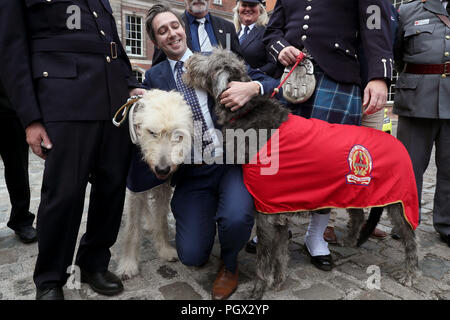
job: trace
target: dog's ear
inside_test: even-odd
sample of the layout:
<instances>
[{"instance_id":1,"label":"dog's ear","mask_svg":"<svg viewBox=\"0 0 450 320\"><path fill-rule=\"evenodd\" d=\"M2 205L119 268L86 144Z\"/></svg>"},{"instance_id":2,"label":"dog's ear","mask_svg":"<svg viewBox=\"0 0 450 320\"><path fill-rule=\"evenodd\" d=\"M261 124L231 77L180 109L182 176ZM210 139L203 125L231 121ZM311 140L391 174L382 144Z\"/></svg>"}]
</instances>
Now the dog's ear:
<instances>
[{"instance_id":1,"label":"dog's ear","mask_svg":"<svg viewBox=\"0 0 450 320\"><path fill-rule=\"evenodd\" d=\"M183 75L183 81L189 86L199 89L207 90L206 85L206 79L208 75L208 69L209 71L208 65L209 61L208 56L203 55L199 53L194 53L184 64L186 71Z\"/></svg>"},{"instance_id":2,"label":"dog's ear","mask_svg":"<svg viewBox=\"0 0 450 320\"><path fill-rule=\"evenodd\" d=\"M227 86L229 82L230 75L228 71L224 70L221 70L216 76L215 80L215 84L212 89L213 89L213 94L214 98L218 100L221 93L227 89Z\"/></svg>"}]
</instances>

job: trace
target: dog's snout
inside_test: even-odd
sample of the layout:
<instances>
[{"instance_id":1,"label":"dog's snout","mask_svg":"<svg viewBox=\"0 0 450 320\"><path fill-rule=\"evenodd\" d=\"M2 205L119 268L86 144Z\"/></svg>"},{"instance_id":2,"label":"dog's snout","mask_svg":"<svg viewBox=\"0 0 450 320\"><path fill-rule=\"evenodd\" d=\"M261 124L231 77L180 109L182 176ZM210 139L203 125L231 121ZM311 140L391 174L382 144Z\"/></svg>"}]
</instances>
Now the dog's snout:
<instances>
[{"instance_id":1,"label":"dog's snout","mask_svg":"<svg viewBox=\"0 0 450 320\"><path fill-rule=\"evenodd\" d=\"M156 165L155 170L157 174L162 176L166 175L170 172L170 168L169 166L163 167L157 166Z\"/></svg>"}]
</instances>

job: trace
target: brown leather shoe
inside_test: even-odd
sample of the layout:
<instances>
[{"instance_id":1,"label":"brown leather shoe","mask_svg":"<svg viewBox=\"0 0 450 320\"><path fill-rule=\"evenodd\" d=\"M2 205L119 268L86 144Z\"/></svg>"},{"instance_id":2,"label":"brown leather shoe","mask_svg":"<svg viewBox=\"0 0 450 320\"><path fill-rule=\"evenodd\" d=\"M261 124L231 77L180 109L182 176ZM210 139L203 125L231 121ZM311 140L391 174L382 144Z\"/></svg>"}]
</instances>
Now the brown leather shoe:
<instances>
[{"instance_id":1,"label":"brown leather shoe","mask_svg":"<svg viewBox=\"0 0 450 320\"><path fill-rule=\"evenodd\" d=\"M234 293L237 288L238 284L238 270L237 268L235 274L227 270L224 264L222 263L219 270L218 274L214 282L212 290L212 300L225 300Z\"/></svg>"},{"instance_id":2,"label":"brown leather shoe","mask_svg":"<svg viewBox=\"0 0 450 320\"><path fill-rule=\"evenodd\" d=\"M382 240L380 239L385 239L388 235L387 233L377 228L374 228L376 229L372 232L371 236L373 237Z\"/></svg>"},{"instance_id":3,"label":"brown leather shoe","mask_svg":"<svg viewBox=\"0 0 450 320\"><path fill-rule=\"evenodd\" d=\"M325 231L323 236L325 241L331 244L337 244L337 238L335 234L334 229L333 227L327 226L326 230Z\"/></svg>"}]
</instances>

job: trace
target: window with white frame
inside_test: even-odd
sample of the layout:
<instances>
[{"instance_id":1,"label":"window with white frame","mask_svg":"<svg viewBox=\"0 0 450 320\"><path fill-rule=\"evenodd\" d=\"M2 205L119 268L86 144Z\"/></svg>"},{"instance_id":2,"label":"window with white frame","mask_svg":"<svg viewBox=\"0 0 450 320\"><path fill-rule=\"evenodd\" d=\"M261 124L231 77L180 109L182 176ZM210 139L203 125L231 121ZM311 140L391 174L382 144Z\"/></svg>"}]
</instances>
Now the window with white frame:
<instances>
[{"instance_id":1,"label":"window with white frame","mask_svg":"<svg viewBox=\"0 0 450 320\"><path fill-rule=\"evenodd\" d=\"M144 77L143 73L138 70L132 70L132 73L136 78L139 82L140 83L142 83L144 79Z\"/></svg>"},{"instance_id":2,"label":"window with white frame","mask_svg":"<svg viewBox=\"0 0 450 320\"><path fill-rule=\"evenodd\" d=\"M139 16L125 14L125 46L127 54L139 56L143 56L144 52L143 48L144 44L143 21L143 18Z\"/></svg>"}]
</instances>

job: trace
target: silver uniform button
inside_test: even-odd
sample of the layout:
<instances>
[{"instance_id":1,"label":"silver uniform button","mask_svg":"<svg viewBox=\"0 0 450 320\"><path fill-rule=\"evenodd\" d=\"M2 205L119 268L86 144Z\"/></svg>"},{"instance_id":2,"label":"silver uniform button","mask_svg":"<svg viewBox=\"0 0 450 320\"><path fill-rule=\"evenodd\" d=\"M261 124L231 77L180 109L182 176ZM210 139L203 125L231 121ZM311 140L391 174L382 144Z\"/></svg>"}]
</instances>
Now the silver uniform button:
<instances>
[{"instance_id":1,"label":"silver uniform button","mask_svg":"<svg viewBox=\"0 0 450 320\"><path fill-rule=\"evenodd\" d=\"M305 15L304 18L304 20L309 20L310 18L310 16L309 15Z\"/></svg>"},{"instance_id":2,"label":"silver uniform button","mask_svg":"<svg viewBox=\"0 0 450 320\"><path fill-rule=\"evenodd\" d=\"M93 14L95 18L98 18L98 14L94 11L93 10Z\"/></svg>"},{"instance_id":3,"label":"silver uniform button","mask_svg":"<svg viewBox=\"0 0 450 320\"><path fill-rule=\"evenodd\" d=\"M303 29L306 30L310 27L309 26L305 24L304 26L303 24Z\"/></svg>"},{"instance_id":4,"label":"silver uniform button","mask_svg":"<svg viewBox=\"0 0 450 320\"><path fill-rule=\"evenodd\" d=\"M111 58L108 56L106 56L106 59L109 64L111 62Z\"/></svg>"},{"instance_id":5,"label":"silver uniform button","mask_svg":"<svg viewBox=\"0 0 450 320\"><path fill-rule=\"evenodd\" d=\"M301 38L302 41L305 41L307 38L306 34L305 36L304 34Z\"/></svg>"},{"instance_id":6,"label":"silver uniform button","mask_svg":"<svg viewBox=\"0 0 450 320\"><path fill-rule=\"evenodd\" d=\"M347 53L348 55L350 52L348 49L344 51Z\"/></svg>"},{"instance_id":7,"label":"silver uniform button","mask_svg":"<svg viewBox=\"0 0 450 320\"><path fill-rule=\"evenodd\" d=\"M334 48L339 48L339 44L337 43L336 42L334 46L336 47Z\"/></svg>"},{"instance_id":8,"label":"silver uniform button","mask_svg":"<svg viewBox=\"0 0 450 320\"><path fill-rule=\"evenodd\" d=\"M53 0L46 0L47 2L51 2Z\"/></svg>"},{"instance_id":9,"label":"silver uniform button","mask_svg":"<svg viewBox=\"0 0 450 320\"><path fill-rule=\"evenodd\" d=\"M43 73L43 77L48 77L49 74L47 74L49 73L44 71Z\"/></svg>"},{"instance_id":10,"label":"silver uniform button","mask_svg":"<svg viewBox=\"0 0 450 320\"><path fill-rule=\"evenodd\" d=\"M104 36L105 36L105 32L102 30L99 32Z\"/></svg>"},{"instance_id":11,"label":"silver uniform button","mask_svg":"<svg viewBox=\"0 0 450 320\"><path fill-rule=\"evenodd\" d=\"M306 9L306 11L309 11L313 8L311 6L307 6Z\"/></svg>"}]
</instances>

